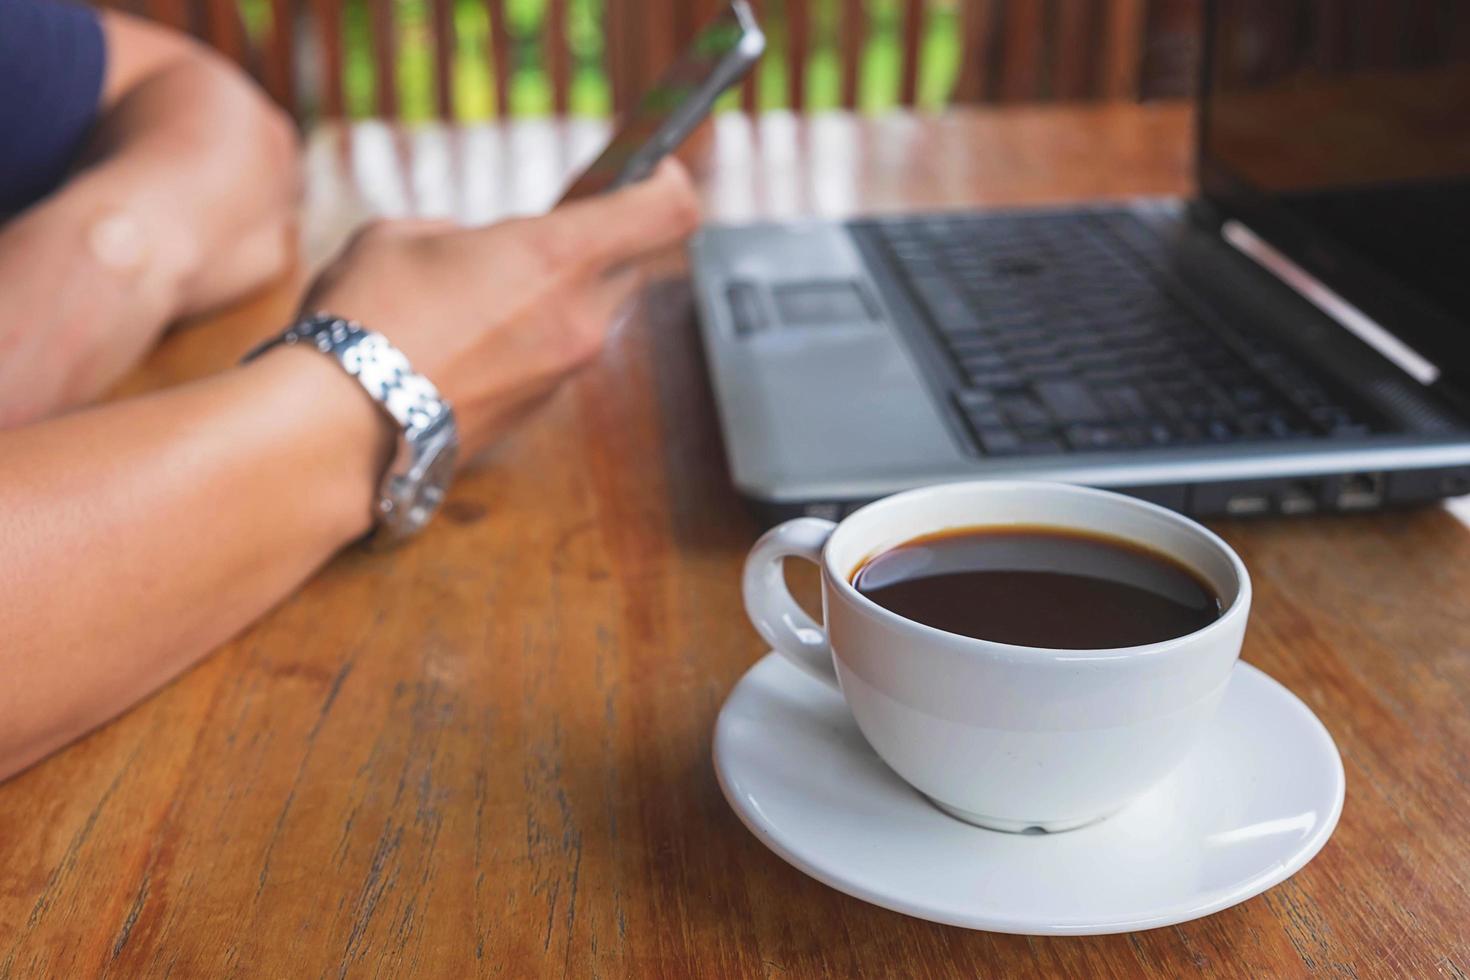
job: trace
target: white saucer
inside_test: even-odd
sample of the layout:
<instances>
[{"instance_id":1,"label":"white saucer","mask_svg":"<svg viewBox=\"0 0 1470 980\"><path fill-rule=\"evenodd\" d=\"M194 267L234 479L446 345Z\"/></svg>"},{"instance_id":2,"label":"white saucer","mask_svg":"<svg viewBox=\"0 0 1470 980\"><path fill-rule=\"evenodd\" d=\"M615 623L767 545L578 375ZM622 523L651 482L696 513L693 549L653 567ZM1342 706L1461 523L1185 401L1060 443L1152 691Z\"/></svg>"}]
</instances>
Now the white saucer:
<instances>
[{"instance_id":1,"label":"white saucer","mask_svg":"<svg viewBox=\"0 0 1470 980\"><path fill-rule=\"evenodd\" d=\"M834 888L877 905L928 920L971 928L1022 934L1100 934L1149 929L1202 917L1249 899L1294 874L1322 848L1338 821L1344 798L1344 772L1336 747L1322 724L1298 698L1256 668L1239 663L1214 723L1182 766L1157 787L1116 815L1082 829L1054 834L1010 834L977 828L944 815L890 770L864 741L841 697L772 653L755 665L734 688L719 715L714 736L714 765L727 800L750 830L785 861Z\"/></svg>"}]
</instances>

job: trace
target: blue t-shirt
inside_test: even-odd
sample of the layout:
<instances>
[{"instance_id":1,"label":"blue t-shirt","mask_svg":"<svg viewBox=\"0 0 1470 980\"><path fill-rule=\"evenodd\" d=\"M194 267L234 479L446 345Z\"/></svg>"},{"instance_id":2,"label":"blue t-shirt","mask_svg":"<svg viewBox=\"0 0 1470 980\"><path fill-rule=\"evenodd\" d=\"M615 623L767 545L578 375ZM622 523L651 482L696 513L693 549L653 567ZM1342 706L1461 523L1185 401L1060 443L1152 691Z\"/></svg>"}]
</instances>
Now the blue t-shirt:
<instances>
[{"instance_id":1,"label":"blue t-shirt","mask_svg":"<svg viewBox=\"0 0 1470 980\"><path fill-rule=\"evenodd\" d=\"M57 0L0 0L0 217L20 210L51 191L62 181L83 146L96 114L104 76L106 56L102 30L95 10Z\"/></svg>"}]
</instances>

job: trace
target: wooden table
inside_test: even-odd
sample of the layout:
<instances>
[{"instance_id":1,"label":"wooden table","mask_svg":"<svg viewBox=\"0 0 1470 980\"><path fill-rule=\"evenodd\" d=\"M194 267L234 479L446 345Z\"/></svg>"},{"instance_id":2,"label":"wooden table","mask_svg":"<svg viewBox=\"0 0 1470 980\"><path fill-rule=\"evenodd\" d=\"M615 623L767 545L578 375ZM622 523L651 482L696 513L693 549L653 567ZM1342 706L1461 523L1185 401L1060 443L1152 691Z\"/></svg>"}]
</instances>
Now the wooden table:
<instances>
[{"instance_id":1,"label":"wooden table","mask_svg":"<svg viewBox=\"0 0 1470 980\"><path fill-rule=\"evenodd\" d=\"M441 520L411 546L386 556L348 552L259 624L125 717L0 787L0 976L692 976L1296 976L1466 977L1470 957L1470 531L1443 509L1375 516L1217 524L1254 571L1257 605L1243 655L1304 697L1339 742L1350 788L1337 834L1305 871L1263 895L1205 920L1129 936L1035 940L932 925L867 905L809 879L760 846L725 806L710 765L710 730L723 697L764 650L742 615L736 569L758 529L730 490L685 288L676 271L649 290L645 312L615 338L603 361L478 472L457 483ZM855 120L724 119L692 154L716 216L731 218L1186 191L1188 114L1176 106ZM482 217L543 205L572 160L595 144L599 127L543 125L458 132L325 131L312 142L308 251L318 255L365 211L435 211ZM174 335L128 385L144 389L219 368L290 312L290 287Z\"/></svg>"}]
</instances>

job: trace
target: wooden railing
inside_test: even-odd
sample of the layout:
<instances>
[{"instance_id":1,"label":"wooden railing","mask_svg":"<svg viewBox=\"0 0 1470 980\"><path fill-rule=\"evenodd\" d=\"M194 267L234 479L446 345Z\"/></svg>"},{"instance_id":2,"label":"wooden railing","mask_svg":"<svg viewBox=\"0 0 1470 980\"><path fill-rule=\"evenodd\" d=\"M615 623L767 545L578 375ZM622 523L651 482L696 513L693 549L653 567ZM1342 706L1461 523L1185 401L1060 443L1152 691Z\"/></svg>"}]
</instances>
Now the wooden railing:
<instances>
[{"instance_id":1,"label":"wooden railing","mask_svg":"<svg viewBox=\"0 0 1470 980\"><path fill-rule=\"evenodd\" d=\"M781 81L785 105L797 112L809 108L808 92L819 27L838 60L837 107L861 108L876 9L899 16L897 90L879 101L909 107L919 102L930 29L938 16L953 26L960 54L944 102L993 102L1141 98L1157 94L1182 94L1188 85L1197 28L1197 0L756 0L754 4L772 36L777 68L767 67L745 84L741 103L747 111L772 104L760 81ZM299 116L349 114L344 14L352 0L100 0L154 18L197 35L249 69L276 100ZM404 113L398 83L404 39L403 10L423 11L425 22L414 25L417 37L428 39L433 115L462 119L455 73L464 60L458 21L466 6L489 22L481 57L494 95L489 100L497 116L512 115L512 81L525 39L514 38L503 0L419 0L355 0L367 9L373 78L370 113L395 119ZM625 107L670 60L704 20L718 10L722 0L601 0L602 64L614 109ZM543 0L537 48L550 93L549 111L563 115L572 109L574 59L568 38L568 0ZM265 25L249 31L240 12L254 5Z\"/></svg>"}]
</instances>

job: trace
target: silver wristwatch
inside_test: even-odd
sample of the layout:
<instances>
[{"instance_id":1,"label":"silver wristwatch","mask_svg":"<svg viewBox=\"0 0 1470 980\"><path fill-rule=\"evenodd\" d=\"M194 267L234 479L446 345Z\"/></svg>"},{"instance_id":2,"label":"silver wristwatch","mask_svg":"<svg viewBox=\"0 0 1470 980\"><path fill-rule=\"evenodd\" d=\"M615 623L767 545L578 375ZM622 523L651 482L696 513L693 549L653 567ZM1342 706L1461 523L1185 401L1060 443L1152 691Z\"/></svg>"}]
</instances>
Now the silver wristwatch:
<instances>
[{"instance_id":1,"label":"silver wristwatch","mask_svg":"<svg viewBox=\"0 0 1470 980\"><path fill-rule=\"evenodd\" d=\"M278 336L258 346L245 356L247 362L280 345L307 344L336 359L344 370L355 379L399 429L398 447L381 481L376 506L376 528L368 540L374 546L395 544L421 530L439 507L452 474L458 446L457 430L452 410L428 379L414 372L407 358L380 333L364 329L361 325L323 312L300 320Z\"/></svg>"}]
</instances>

